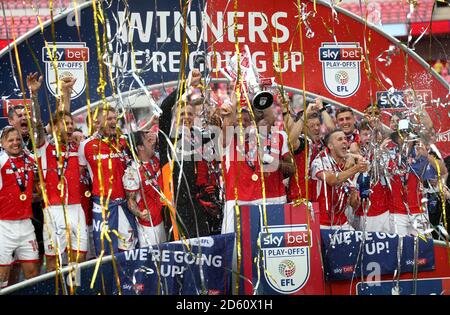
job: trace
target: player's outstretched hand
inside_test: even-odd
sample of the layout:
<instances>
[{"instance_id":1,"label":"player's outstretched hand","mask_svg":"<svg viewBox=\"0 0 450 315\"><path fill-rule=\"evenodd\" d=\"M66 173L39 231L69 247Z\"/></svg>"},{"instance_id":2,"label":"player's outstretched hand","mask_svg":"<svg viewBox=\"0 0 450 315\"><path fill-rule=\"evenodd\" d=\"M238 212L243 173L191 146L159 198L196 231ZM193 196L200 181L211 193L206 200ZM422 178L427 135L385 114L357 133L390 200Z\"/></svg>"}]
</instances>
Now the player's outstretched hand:
<instances>
[{"instance_id":1,"label":"player's outstretched hand","mask_svg":"<svg viewBox=\"0 0 450 315\"><path fill-rule=\"evenodd\" d=\"M39 90L42 84L43 80L43 76L39 76L39 78L38 79L38 74L36 71L35 73L29 74L28 74L26 79L27 81L27 86L31 94L31 95L35 95Z\"/></svg>"}]
</instances>

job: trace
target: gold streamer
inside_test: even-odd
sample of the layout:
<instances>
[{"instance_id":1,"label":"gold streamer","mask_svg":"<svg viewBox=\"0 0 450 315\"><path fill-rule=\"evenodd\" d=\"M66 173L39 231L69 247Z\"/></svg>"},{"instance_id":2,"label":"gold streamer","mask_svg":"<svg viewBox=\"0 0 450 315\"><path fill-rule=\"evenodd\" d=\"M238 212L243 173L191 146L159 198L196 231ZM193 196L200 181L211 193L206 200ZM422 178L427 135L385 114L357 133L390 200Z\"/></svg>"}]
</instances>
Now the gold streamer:
<instances>
[{"instance_id":1,"label":"gold streamer","mask_svg":"<svg viewBox=\"0 0 450 315\"><path fill-rule=\"evenodd\" d=\"M93 119L92 115L91 110L90 91L89 78L87 70L87 67L84 67L84 76L86 84L85 92L86 94L87 117L88 136L90 136L94 133L93 128ZM78 5L76 0L73 0L74 6L75 20L75 24L77 29L77 33L79 41L82 42L81 36L80 25L80 17L78 13Z\"/></svg>"},{"instance_id":2,"label":"gold streamer","mask_svg":"<svg viewBox=\"0 0 450 315\"><path fill-rule=\"evenodd\" d=\"M45 189L45 182L43 178L42 170L38 163L39 159L38 158L36 142L33 136L34 132L34 125L31 121L31 115L29 110L27 106L24 106L27 119L27 124L29 129L30 137L34 154L34 158L37 164L39 181L39 186L43 195L44 205L47 209L48 205L48 198ZM18 70L20 87L22 94L23 100L26 105L26 92L23 80L23 76L20 59L17 47L14 24L12 26L14 54ZM61 273L58 262L55 266L56 268L56 274ZM44 225L49 224L44 211ZM56 257L56 262L58 259ZM58 249L58 246L55 247Z\"/></svg>"},{"instance_id":3,"label":"gold streamer","mask_svg":"<svg viewBox=\"0 0 450 315\"><path fill-rule=\"evenodd\" d=\"M181 110L187 111L186 107L187 103L182 97L183 91L188 92L189 86L187 86L185 75L186 57L189 52L187 40L187 36L186 32L183 32L182 47L180 65L180 77L179 92L177 107L177 114L175 135L176 135L178 135L179 131L181 116ZM175 156L170 163L170 175L168 179L171 192L171 197L170 203L167 203L170 213L172 224L174 236L174 240L179 240L181 236L184 240L185 238L182 232L182 229L178 230L177 215L176 203L172 199L174 195L173 178L173 173L175 160ZM184 27L186 30L187 16L187 12L189 0L185 0L185 4L183 10ZM174 143L174 148L176 148L178 141L178 137L176 136ZM180 2L180 8L182 5L180 0Z\"/></svg>"},{"instance_id":4,"label":"gold streamer","mask_svg":"<svg viewBox=\"0 0 450 315\"><path fill-rule=\"evenodd\" d=\"M58 285L58 274L62 281L63 282L62 274L59 269L60 267L59 257L60 250L58 242L55 243L51 234L49 228L47 228L48 237L50 241L50 245L54 248L57 255L55 255L55 269L56 267L55 280L56 284L55 285L56 294L60 293L59 292ZM43 180L43 176L42 169L39 163L36 163L39 179L40 184L40 188L44 203L44 209L49 207L48 198L45 181ZM38 69L39 76L42 72L39 62L34 53L31 49L26 39L27 46L34 62ZM57 143L59 143L59 134L55 134L55 130L52 119L50 119L50 123L53 136ZM50 50L47 43L44 37L44 42L46 46L47 52L51 57L52 62L54 66L55 62L54 54L51 54ZM60 148L57 144L56 148L56 152L60 162L61 152ZM44 211L44 226L48 227L48 220L47 215ZM34 133L34 128L32 123L29 127L31 136ZM50 105L47 99L47 108L49 113L51 113ZM43 34L43 30L42 21L38 15L38 19L41 24L41 30ZM35 117L35 119L40 119L40 117ZM65 288L63 286L63 292L65 292ZM54 67L56 72L56 67Z\"/></svg>"},{"instance_id":5,"label":"gold streamer","mask_svg":"<svg viewBox=\"0 0 450 315\"><path fill-rule=\"evenodd\" d=\"M445 230L448 231L447 219L446 208L446 200L442 183L441 176L441 172L439 164L436 158L434 158L434 160L437 172L438 178L439 187L439 191L442 203L442 210L444 226ZM447 255L448 263L450 266L450 246L448 237L445 237L445 241L447 249Z\"/></svg>"},{"instance_id":6,"label":"gold streamer","mask_svg":"<svg viewBox=\"0 0 450 315\"><path fill-rule=\"evenodd\" d=\"M91 3L93 8L94 25L97 53L97 59L99 67L99 80L97 88L97 93L101 96L103 108L103 117L106 117L109 108L109 104L106 100L105 91L106 83L104 79L104 71L102 57L103 53L100 38L98 20L104 25L104 17L100 2L100 6L97 10L96 0ZM105 187L103 187L103 171L101 163L101 159L97 159L97 164L100 189L100 205L102 213L102 222L106 225L106 220L109 215L109 211L108 207L112 191L113 172L112 171L112 159L110 155L108 160L109 182L108 194L105 202L104 203ZM105 236L110 244L113 265L115 262L115 258L112 246L112 241L109 236L109 231L103 228L101 235L101 258L103 255L105 250L103 241ZM120 283L120 279L116 269L114 269L114 273L116 282ZM97 118L99 107L97 107L94 114L94 122ZM103 141L100 141L98 148L99 148L98 155L101 155L101 146ZM92 280L92 284L95 281L97 273L95 272ZM111 152L114 147L111 148L109 141L107 143ZM106 118L104 121L106 127ZM100 263L101 259L97 261ZM120 291L120 284L119 289Z\"/></svg>"},{"instance_id":7,"label":"gold streamer","mask_svg":"<svg viewBox=\"0 0 450 315\"><path fill-rule=\"evenodd\" d=\"M305 198L304 202L306 209L307 226L307 230L310 231L310 209L308 200L309 188L308 190L309 159L309 150L307 138L307 133L306 100L306 87L304 53L302 27L301 0L297 0L297 5L299 21L298 25L299 33L300 50L302 58L302 80L303 102L303 132L305 139L305 147L304 151L305 155ZM310 248L312 244L311 236L309 232L308 239L308 247ZM300 201L298 200L294 202L294 205L298 205Z\"/></svg>"},{"instance_id":8,"label":"gold streamer","mask_svg":"<svg viewBox=\"0 0 450 315\"><path fill-rule=\"evenodd\" d=\"M238 106L238 110L239 128L240 143L244 144L244 140L242 118L242 106L240 101L241 97L241 86L240 81L242 80L241 76L240 61L240 54L238 41L237 16L238 4L238 0L234 0L234 27L235 47L238 67L237 72L236 84L234 88L234 92L236 96L236 101ZM237 180L239 176L238 176L235 177L234 190L235 206L234 206L236 222L235 221L236 233L236 245L237 259L236 272L237 276L235 282L235 294L237 295L239 292L239 282L241 271L242 253L241 230L240 210L238 202L238 197ZM238 167L237 171L239 175L240 169L240 165L238 162Z\"/></svg>"}]
</instances>

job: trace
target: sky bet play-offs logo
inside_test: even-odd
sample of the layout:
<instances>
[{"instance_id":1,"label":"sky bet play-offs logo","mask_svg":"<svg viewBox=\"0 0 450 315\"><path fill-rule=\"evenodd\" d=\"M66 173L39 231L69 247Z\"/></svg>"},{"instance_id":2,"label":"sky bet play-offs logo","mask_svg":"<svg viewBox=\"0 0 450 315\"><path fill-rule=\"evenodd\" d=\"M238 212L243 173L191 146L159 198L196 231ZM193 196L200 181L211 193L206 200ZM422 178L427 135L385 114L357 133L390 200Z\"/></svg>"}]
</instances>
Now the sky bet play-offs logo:
<instances>
[{"instance_id":1,"label":"sky bet play-offs logo","mask_svg":"<svg viewBox=\"0 0 450 315\"><path fill-rule=\"evenodd\" d=\"M360 63L362 59L362 50L358 43L323 43L319 49L319 57L322 64L323 81L328 91L335 96L343 98L349 97L356 93L360 85Z\"/></svg>"},{"instance_id":2,"label":"sky bet play-offs logo","mask_svg":"<svg viewBox=\"0 0 450 315\"><path fill-rule=\"evenodd\" d=\"M49 91L55 96L61 94L57 92L56 75L54 68L55 63L57 67L57 74L60 79L67 77L74 77L77 79L71 95L71 99L75 99L81 95L84 91L86 86L85 75L84 71L87 63L89 62L89 49L86 45L86 43L80 42L75 43L69 42L56 42L56 50L54 44L49 44L48 47L42 47L42 60L45 64L46 73L45 74L46 84Z\"/></svg>"},{"instance_id":3,"label":"sky bet play-offs logo","mask_svg":"<svg viewBox=\"0 0 450 315\"><path fill-rule=\"evenodd\" d=\"M272 226L262 227L263 232L260 233L261 247L264 257L264 273L265 279L271 288L277 292L284 294L291 294L296 292L306 285L310 274L310 248L308 243L308 239L311 233L308 229L306 224L296 225Z\"/></svg>"}]
</instances>

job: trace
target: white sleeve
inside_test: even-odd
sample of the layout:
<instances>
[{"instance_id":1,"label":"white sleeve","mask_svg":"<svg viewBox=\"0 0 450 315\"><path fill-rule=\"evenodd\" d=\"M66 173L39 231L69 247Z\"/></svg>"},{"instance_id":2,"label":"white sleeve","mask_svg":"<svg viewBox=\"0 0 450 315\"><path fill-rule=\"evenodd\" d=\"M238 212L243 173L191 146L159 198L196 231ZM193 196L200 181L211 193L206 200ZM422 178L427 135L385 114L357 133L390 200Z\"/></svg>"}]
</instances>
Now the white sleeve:
<instances>
[{"instance_id":1,"label":"white sleeve","mask_svg":"<svg viewBox=\"0 0 450 315\"><path fill-rule=\"evenodd\" d=\"M318 177L317 175L322 172L326 170L323 159L319 154L314 160L311 165L311 178L315 180L323 180L323 178L322 176Z\"/></svg>"},{"instance_id":2,"label":"white sleeve","mask_svg":"<svg viewBox=\"0 0 450 315\"><path fill-rule=\"evenodd\" d=\"M288 137L286 133L287 132L280 130L282 131L279 131L280 134L282 139L281 156L283 156L289 153L288 141Z\"/></svg>"},{"instance_id":3,"label":"white sleeve","mask_svg":"<svg viewBox=\"0 0 450 315\"><path fill-rule=\"evenodd\" d=\"M45 141L43 145L38 148L37 151L38 158L40 158L40 167L41 165L42 172L44 179L46 179L47 169L48 168L47 163L47 149L49 145L49 141L48 143L46 136L45 138Z\"/></svg>"},{"instance_id":4,"label":"white sleeve","mask_svg":"<svg viewBox=\"0 0 450 315\"><path fill-rule=\"evenodd\" d=\"M88 164L87 160L85 156L85 145L87 142L87 140L81 142L79 147L78 150L78 155L79 165L82 166L87 166Z\"/></svg>"},{"instance_id":5,"label":"white sleeve","mask_svg":"<svg viewBox=\"0 0 450 315\"><path fill-rule=\"evenodd\" d=\"M46 137L45 136L45 141L41 146L37 148L37 152L38 156L39 157L41 158L46 156L46 150L49 144L49 143Z\"/></svg>"},{"instance_id":6,"label":"white sleeve","mask_svg":"<svg viewBox=\"0 0 450 315\"><path fill-rule=\"evenodd\" d=\"M124 189L128 191L135 191L139 190L140 186L140 182L138 169L136 167L133 162L133 164L127 167L122 178L123 184Z\"/></svg>"}]
</instances>

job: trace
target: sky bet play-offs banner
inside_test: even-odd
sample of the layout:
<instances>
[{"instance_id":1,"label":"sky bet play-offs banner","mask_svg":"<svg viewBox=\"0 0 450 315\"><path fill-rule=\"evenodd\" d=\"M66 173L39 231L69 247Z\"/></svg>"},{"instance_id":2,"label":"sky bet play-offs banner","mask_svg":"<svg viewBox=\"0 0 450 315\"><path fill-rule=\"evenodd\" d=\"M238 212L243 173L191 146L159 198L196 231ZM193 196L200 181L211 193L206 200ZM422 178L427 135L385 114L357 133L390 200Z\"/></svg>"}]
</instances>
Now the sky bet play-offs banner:
<instances>
[{"instance_id":1,"label":"sky bet play-offs banner","mask_svg":"<svg viewBox=\"0 0 450 315\"><path fill-rule=\"evenodd\" d=\"M47 102L54 108L56 90L54 64L50 61L53 54L59 76L77 76L77 82L74 88L72 110L85 106L88 92L92 103L102 98L97 91L99 75L98 49L108 49L101 52L102 65L107 84L105 92L107 97L113 94L109 73L114 83L116 95L147 85L177 80L180 73L183 35L187 37L189 52L185 70L194 67L197 54L205 54L212 78L219 75L218 68L224 68L236 50L235 44L237 40L242 52L244 45L248 45L254 63L262 77L275 77L275 82L321 95L331 101L350 106L361 112L368 104L376 104L387 111L413 111L414 100L422 101L432 118L437 132L437 144L445 156L450 153L449 132L450 119L448 115L449 86L433 72L425 62L411 52L407 59L406 52L394 39L390 39L377 30L364 27L363 22L336 8L336 16L328 5L318 0L316 13L311 2L303 1L301 8L304 19L302 26L303 52L300 46L300 37L296 29L299 13L295 1L258 0L257 10L253 0L239 0L237 9L227 0L191 0L185 20L179 0L128 1L127 11L122 1L113 0L98 9L103 10L105 25L99 20L100 36L105 28L108 40L106 45L97 47L92 4L87 2L79 8L79 37L74 12L56 18L54 35L48 24L41 35L39 30L18 43L20 64L24 77L27 73L38 71L45 75L45 85L40 94L44 122L48 120ZM0 97L8 99L20 99L19 86L19 70L14 55L4 51L0 58L2 73L0 80ZM45 46L44 39L48 42L48 49L56 48L52 54ZM6 124L6 119L1 119L0 124ZM83 77L86 69L89 78ZM302 87L302 77L307 79ZM385 123L390 116L384 115Z\"/></svg>"},{"instance_id":2,"label":"sky bet play-offs banner","mask_svg":"<svg viewBox=\"0 0 450 315\"><path fill-rule=\"evenodd\" d=\"M200 294L217 295L228 294L231 277L231 269L234 241L234 233L200 238L200 242L196 239L190 240L189 248L183 244L174 242L161 244L159 248L144 248L123 252L115 255L123 295L196 295ZM118 294L112 263L110 261L101 265L93 289L89 289L93 275L95 265L80 270L77 276L73 277L76 285L76 294L80 295L113 294ZM49 279L13 292L14 295L42 295L55 294L55 277ZM60 284L60 290L59 294L63 294ZM203 273L199 272L202 267Z\"/></svg>"},{"instance_id":3,"label":"sky bet play-offs banner","mask_svg":"<svg viewBox=\"0 0 450 315\"><path fill-rule=\"evenodd\" d=\"M372 275L394 275L395 270L400 269L399 273L413 272L414 264L414 237L407 236L403 237L400 244L401 252L400 260L398 258L399 244L400 238L395 234L390 234L375 232L349 231L335 231L321 230L322 246L322 254L324 265L325 276L327 280L348 280L361 278L361 274L365 277ZM434 269L435 265L433 241L431 238L426 241L418 238L418 269L421 271ZM400 267L398 265L398 261L400 261Z\"/></svg>"},{"instance_id":4,"label":"sky bet play-offs banner","mask_svg":"<svg viewBox=\"0 0 450 315\"><path fill-rule=\"evenodd\" d=\"M242 277L239 286L239 294L301 295L324 294L324 285L320 252L320 236L317 204L313 203L315 219L310 215L308 220L305 205L295 206L288 204L267 205L265 215L263 206L240 206L240 244L242 252L241 269ZM268 218L266 223L264 217Z\"/></svg>"}]
</instances>

